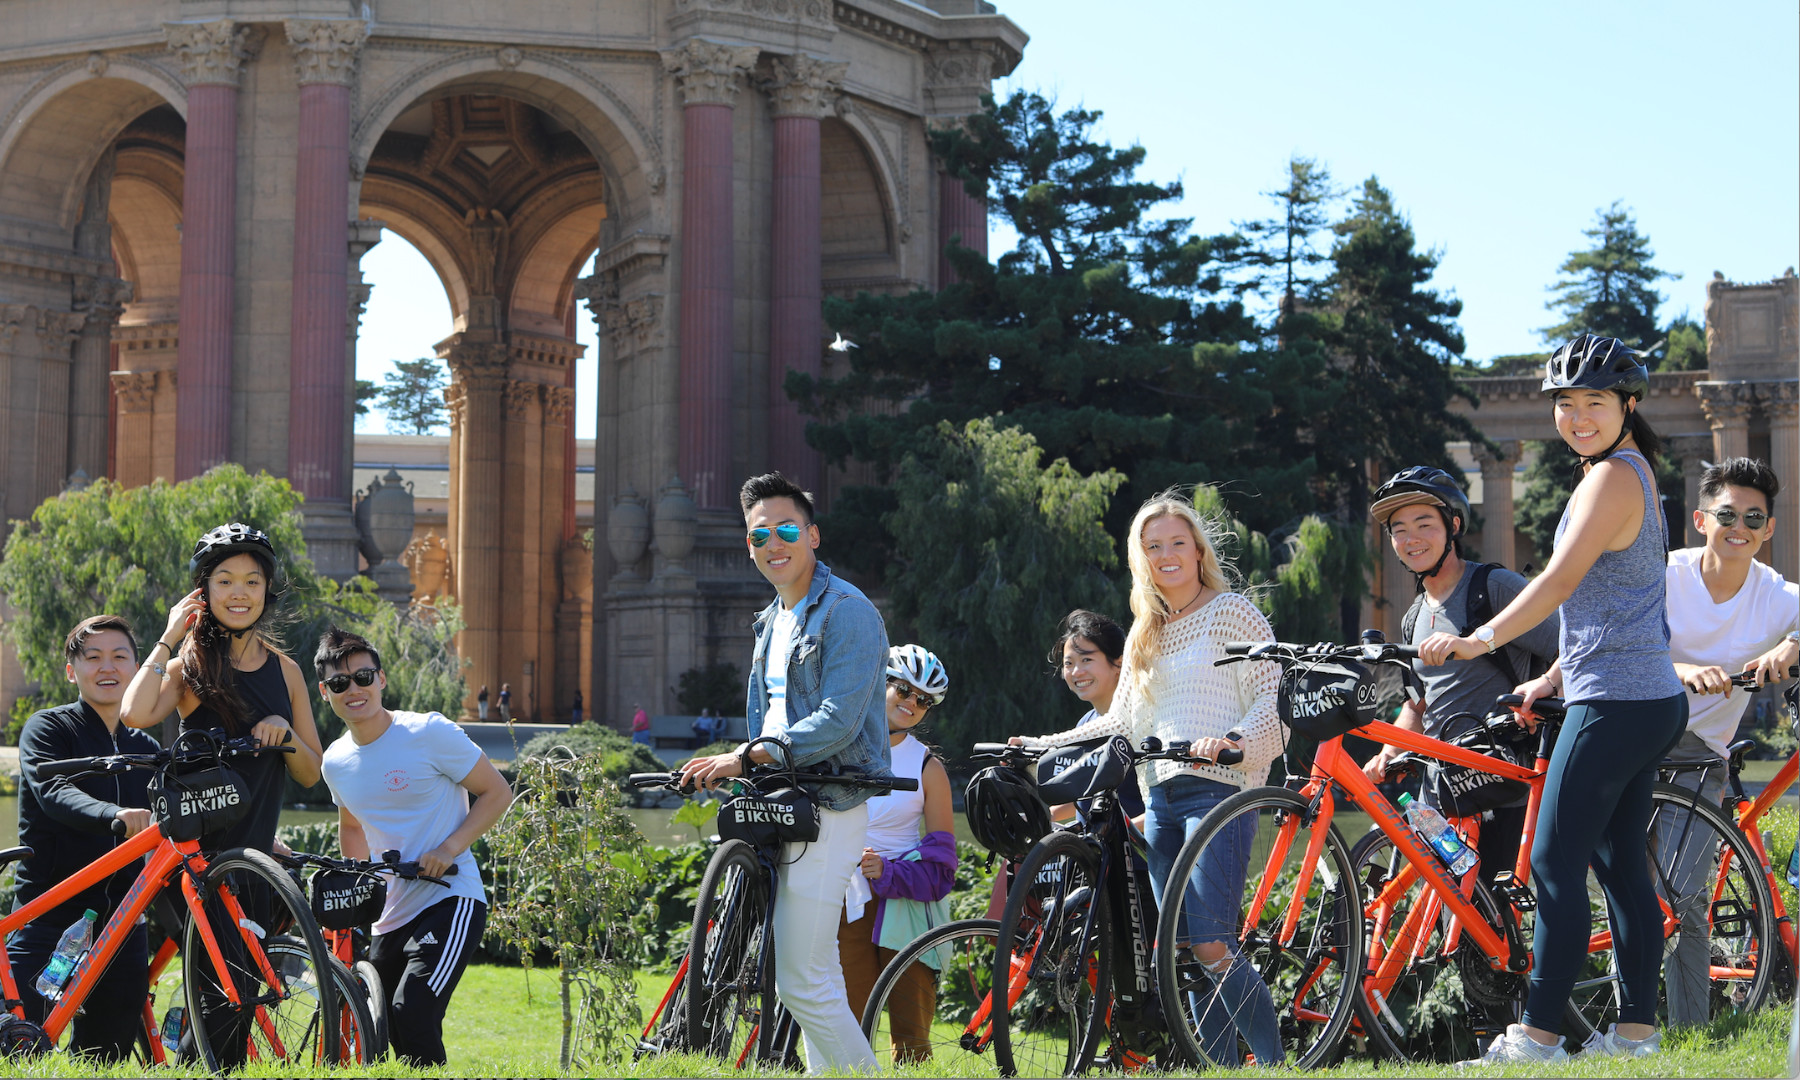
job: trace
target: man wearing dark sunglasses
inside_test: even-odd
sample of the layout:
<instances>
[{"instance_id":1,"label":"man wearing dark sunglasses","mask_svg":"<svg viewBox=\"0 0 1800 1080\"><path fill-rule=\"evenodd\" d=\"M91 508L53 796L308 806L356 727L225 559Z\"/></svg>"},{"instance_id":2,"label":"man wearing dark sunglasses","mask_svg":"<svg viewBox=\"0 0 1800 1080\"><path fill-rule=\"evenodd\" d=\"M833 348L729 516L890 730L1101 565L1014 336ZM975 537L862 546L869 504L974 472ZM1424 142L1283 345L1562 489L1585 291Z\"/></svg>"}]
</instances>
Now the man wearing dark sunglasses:
<instances>
[{"instance_id":1,"label":"man wearing dark sunglasses","mask_svg":"<svg viewBox=\"0 0 1800 1080\"><path fill-rule=\"evenodd\" d=\"M748 479L740 492L748 555L778 595L758 616L746 705L749 736L775 739L787 749L795 766L826 763L876 776L891 776L884 688L888 643L881 615L864 594L817 561L820 538L810 495L779 472ZM786 845L774 908L777 991L802 1028L809 1070L877 1072L877 1062L849 1004L836 941L846 889L864 851L868 822L867 789L824 784L819 790L820 832L816 843ZM764 743L745 755L744 750L691 760L683 767L684 779L707 786L773 759Z\"/></svg>"},{"instance_id":2,"label":"man wearing dark sunglasses","mask_svg":"<svg viewBox=\"0 0 1800 1080\"><path fill-rule=\"evenodd\" d=\"M440 713L389 712L381 701L386 682L377 649L361 637L333 626L321 638L315 656L320 692L348 730L325 751L322 769L340 813L340 846L346 858L369 859L371 851L399 850L402 861L417 861L425 874L447 878L448 888L431 882L391 880L383 912L373 925L370 955L389 997L390 1038L398 1056L413 1066L446 1065L441 1021L472 949L481 940L487 909L478 867L468 848L498 821L513 799L509 785L463 730Z\"/></svg>"},{"instance_id":3,"label":"man wearing dark sunglasses","mask_svg":"<svg viewBox=\"0 0 1800 1080\"><path fill-rule=\"evenodd\" d=\"M1704 546L1671 551L1666 572L1670 652L1677 675L1688 690L1688 728L1669 755L1674 761L1714 763L1718 767L1673 773L1674 783L1699 791L1702 799L1717 806L1727 774L1722 760L1750 703L1750 693L1731 689L1730 672L1755 670L1762 685L1781 682L1800 653L1796 632L1800 609L1800 587L1755 557L1775 532L1772 509L1781 484L1771 468L1759 459L1733 458L1707 467L1702 475L1693 526L1705 539ZM1665 965L1665 987L1671 1024L1705 1023L1710 1017L1710 955L1704 911L1686 925ZM1694 858L1676 858L1669 886L1684 893L1700 879L1699 846L1679 843L1686 815L1670 814L1659 818L1655 842L1661 851L1695 852Z\"/></svg>"}]
</instances>

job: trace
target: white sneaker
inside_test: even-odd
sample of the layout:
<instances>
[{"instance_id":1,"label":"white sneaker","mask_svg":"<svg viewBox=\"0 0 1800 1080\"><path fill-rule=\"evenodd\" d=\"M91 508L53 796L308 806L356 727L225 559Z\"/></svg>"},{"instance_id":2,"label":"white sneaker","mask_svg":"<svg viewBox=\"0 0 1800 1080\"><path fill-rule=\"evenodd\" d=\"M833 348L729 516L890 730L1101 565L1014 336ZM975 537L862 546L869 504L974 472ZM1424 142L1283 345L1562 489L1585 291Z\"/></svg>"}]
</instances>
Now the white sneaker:
<instances>
[{"instance_id":1,"label":"white sneaker","mask_svg":"<svg viewBox=\"0 0 1800 1080\"><path fill-rule=\"evenodd\" d=\"M1660 1031L1655 1031L1645 1039L1639 1040L1626 1039L1616 1033L1616 1025L1610 1025L1605 1033L1595 1031L1584 1043L1581 1052L1582 1057L1635 1057L1652 1055L1660 1052Z\"/></svg>"},{"instance_id":2,"label":"white sneaker","mask_svg":"<svg viewBox=\"0 0 1800 1080\"><path fill-rule=\"evenodd\" d=\"M1504 1033L1496 1037L1482 1057L1457 1063L1458 1068L1473 1066L1518 1063L1539 1063L1566 1062L1569 1057L1563 1045L1563 1039L1559 1035L1557 1044L1547 1046L1539 1043L1528 1034L1523 1026L1515 1023L1508 1026Z\"/></svg>"}]
</instances>

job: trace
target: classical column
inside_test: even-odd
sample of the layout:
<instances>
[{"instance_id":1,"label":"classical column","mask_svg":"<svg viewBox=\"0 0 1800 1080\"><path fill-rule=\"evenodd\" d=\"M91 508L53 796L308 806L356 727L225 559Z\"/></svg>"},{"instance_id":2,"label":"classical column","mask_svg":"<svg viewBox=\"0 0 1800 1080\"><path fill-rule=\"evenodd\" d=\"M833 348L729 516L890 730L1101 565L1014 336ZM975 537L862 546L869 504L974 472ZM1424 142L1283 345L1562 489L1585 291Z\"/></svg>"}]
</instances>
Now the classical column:
<instances>
[{"instance_id":1,"label":"classical column","mask_svg":"<svg viewBox=\"0 0 1800 1080\"><path fill-rule=\"evenodd\" d=\"M117 474L112 479L125 486L134 487L149 484L155 477L153 460L154 410L158 373L153 370L122 370L110 373L111 388L117 400L118 414L117 437L119 451L117 458Z\"/></svg>"},{"instance_id":2,"label":"classical column","mask_svg":"<svg viewBox=\"0 0 1800 1080\"><path fill-rule=\"evenodd\" d=\"M348 256L346 264L346 312L344 373L346 392L343 396L341 433L343 460L347 470L354 470L355 376L357 364L357 343L361 320L372 293L372 285L367 283L360 268L360 261L382 238L386 222L376 219L358 219L350 224L348 235ZM399 566L397 552L389 555L387 564L391 569Z\"/></svg>"},{"instance_id":3,"label":"classical column","mask_svg":"<svg viewBox=\"0 0 1800 1080\"><path fill-rule=\"evenodd\" d=\"M76 342L70 373L67 466L71 475L78 469L94 479L107 473L112 336L124 306L133 296L133 284L115 277L77 277L74 290L75 307L86 316Z\"/></svg>"},{"instance_id":4,"label":"classical column","mask_svg":"<svg viewBox=\"0 0 1800 1080\"><path fill-rule=\"evenodd\" d=\"M1800 380L1759 383L1756 388L1758 400L1769 421L1771 467L1781 482L1774 509L1777 525L1770 547L1769 559L1772 566L1791 582L1800 578Z\"/></svg>"},{"instance_id":5,"label":"classical column","mask_svg":"<svg viewBox=\"0 0 1800 1080\"><path fill-rule=\"evenodd\" d=\"M456 488L452 510L453 548L456 557L457 597L466 619L459 654L471 662L468 678L471 687L486 683L497 693L500 680L500 600L501 520L503 508L503 440L496 437L502 430L502 394L507 382L508 352L502 343L464 342L460 333L437 346L452 373L453 383L446 395L451 404L454 478Z\"/></svg>"},{"instance_id":6,"label":"classical column","mask_svg":"<svg viewBox=\"0 0 1800 1080\"><path fill-rule=\"evenodd\" d=\"M692 39L661 54L668 71L675 75L684 101L681 276L679 466L702 507L731 508L733 494L731 385L733 349L734 263L733 210L733 104L759 52L756 46L720 44Z\"/></svg>"},{"instance_id":7,"label":"classical column","mask_svg":"<svg viewBox=\"0 0 1800 1080\"><path fill-rule=\"evenodd\" d=\"M1752 383L1735 382L1698 382L1694 387L1713 432L1715 460L1721 461L1731 457L1743 457L1749 455L1749 416L1755 405L1755 392Z\"/></svg>"},{"instance_id":8,"label":"classical column","mask_svg":"<svg viewBox=\"0 0 1800 1080\"><path fill-rule=\"evenodd\" d=\"M1710 434L1674 434L1665 436L1665 444L1669 453L1680 460L1683 477L1683 504L1686 511L1678 529L1673 531L1669 541L1673 547L1696 546L1704 539L1692 526L1692 511L1699 506L1699 491L1700 479L1707 462L1713 455L1713 441Z\"/></svg>"},{"instance_id":9,"label":"classical column","mask_svg":"<svg viewBox=\"0 0 1800 1080\"><path fill-rule=\"evenodd\" d=\"M178 54L188 90L183 178L178 363L180 393L177 404L176 480L187 479L227 459L230 454L234 289L238 87L244 62L253 57L261 32L227 19L209 22L163 24L169 47Z\"/></svg>"},{"instance_id":10,"label":"classical column","mask_svg":"<svg viewBox=\"0 0 1800 1080\"><path fill-rule=\"evenodd\" d=\"M956 282L958 277L945 251L953 239L963 247L980 253L985 257L987 253L987 214L984 200L969 193L962 180L942 171L939 175L940 198L938 240L938 271L940 288Z\"/></svg>"},{"instance_id":11,"label":"classical column","mask_svg":"<svg viewBox=\"0 0 1800 1080\"><path fill-rule=\"evenodd\" d=\"M773 101L774 129L768 443L770 465L787 473L807 490L820 493L822 478L818 453L805 443L805 419L784 389L788 371L819 375L822 345L821 186L820 121L831 105L848 64L824 62L805 54L772 59L772 76L762 83Z\"/></svg>"},{"instance_id":12,"label":"classical column","mask_svg":"<svg viewBox=\"0 0 1800 1080\"><path fill-rule=\"evenodd\" d=\"M348 209L350 101L356 56L368 32L362 20L297 20L284 23L299 82L299 129L296 164L290 355L288 478L310 503L349 503L349 476L343 440L344 406L346 395L347 256L350 241Z\"/></svg>"},{"instance_id":13,"label":"classical column","mask_svg":"<svg viewBox=\"0 0 1800 1080\"><path fill-rule=\"evenodd\" d=\"M23 407L35 414L31 440L34 451L33 481L25 493L29 495L28 509L63 490L70 475L66 454L69 426L69 382L72 349L85 319L81 313L32 308L21 326L26 331L24 356L33 358L37 370L35 399L17 400L18 391L13 391L15 416ZM23 360L15 354L14 366ZM16 506L18 492L13 493Z\"/></svg>"},{"instance_id":14,"label":"classical column","mask_svg":"<svg viewBox=\"0 0 1800 1080\"><path fill-rule=\"evenodd\" d=\"M1516 570L1514 490L1514 468L1520 457L1520 446L1517 440L1500 441L1497 455L1479 448L1477 453L1483 482L1481 556L1484 561L1496 562Z\"/></svg>"}]
</instances>

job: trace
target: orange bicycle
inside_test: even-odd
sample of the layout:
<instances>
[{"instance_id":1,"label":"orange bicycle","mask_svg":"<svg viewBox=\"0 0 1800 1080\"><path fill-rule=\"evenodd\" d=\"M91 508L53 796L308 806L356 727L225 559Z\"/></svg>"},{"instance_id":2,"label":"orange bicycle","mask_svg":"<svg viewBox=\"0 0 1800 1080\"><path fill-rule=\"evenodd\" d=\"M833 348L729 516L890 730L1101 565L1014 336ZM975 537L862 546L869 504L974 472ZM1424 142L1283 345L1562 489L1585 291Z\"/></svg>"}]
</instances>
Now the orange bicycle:
<instances>
[{"instance_id":1,"label":"orange bicycle","mask_svg":"<svg viewBox=\"0 0 1800 1080\"><path fill-rule=\"evenodd\" d=\"M0 951L0 989L9 1012L0 1023L0 1050L13 1056L51 1051L136 923L165 888L179 892L185 906L180 945L186 1007L164 1025L172 1043L186 1047L214 1073L250 1061L289 1061L328 1067L353 1058L363 1019L341 1009L336 987L319 973L330 971L330 957L308 907L289 877L266 853L244 848L203 854L198 840L203 830L220 827L244 804L242 782L226 763L239 755L292 751L291 747L262 748L254 739L223 740L207 731L190 731L156 754L109 755L47 762L36 767L39 777L117 772L132 768L157 770L150 790L157 822L0 921L2 938L141 859L146 865L86 953L78 961L41 1026L26 1019L11 961ZM16 847L0 853L0 865L32 855L30 848ZM163 1060L163 1040L149 1038L151 1060ZM172 960L167 942L156 956L164 966Z\"/></svg>"}]
</instances>

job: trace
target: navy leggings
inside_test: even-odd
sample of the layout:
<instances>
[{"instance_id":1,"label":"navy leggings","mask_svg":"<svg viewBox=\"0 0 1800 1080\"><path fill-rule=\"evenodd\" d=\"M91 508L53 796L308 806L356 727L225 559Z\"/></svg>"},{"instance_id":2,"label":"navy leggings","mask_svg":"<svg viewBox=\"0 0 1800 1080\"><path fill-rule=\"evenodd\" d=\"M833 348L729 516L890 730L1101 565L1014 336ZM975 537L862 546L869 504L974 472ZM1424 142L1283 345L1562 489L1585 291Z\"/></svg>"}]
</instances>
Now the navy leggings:
<instances>
[{"instance_id":1,"label":"navy leggings","mask_svg":"<svg viewBox=\"0 0 1800 1080\"><path fill-rule=\"evenodd\" d=\"M1647 859L1648 829L1659 764L1685 731L1689 711L1685 693L1658 700L1586 702L1570 706L1551 759L1531 859L1538 909L1533 946L1533 966L1523 1023L1549 1032L1562 1032L1564 1008L1588 955L1591 918L1586 882L1590 864L1605 894L1611 913L1614 953L1622 985L1618 1023L1654 1024L1663 955L1662 912Z\"/></svg>"}]
</instances>

